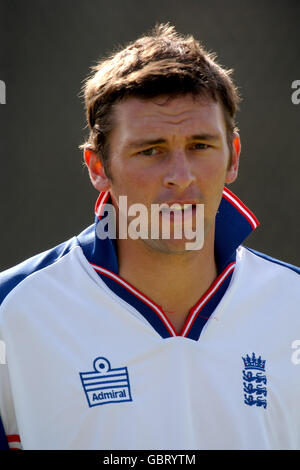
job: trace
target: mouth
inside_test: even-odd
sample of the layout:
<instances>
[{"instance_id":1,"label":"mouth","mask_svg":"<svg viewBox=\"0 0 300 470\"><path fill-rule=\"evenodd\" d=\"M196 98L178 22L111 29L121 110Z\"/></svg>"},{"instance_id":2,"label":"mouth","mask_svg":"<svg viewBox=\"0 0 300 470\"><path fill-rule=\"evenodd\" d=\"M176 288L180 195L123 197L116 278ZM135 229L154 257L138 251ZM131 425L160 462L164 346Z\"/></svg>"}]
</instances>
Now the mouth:
<instances>
[{"instance_id":1,"label":"mouth","mask_svg":"<svg viewBox=\"0 0 300 470\"><path fill-rule=\"evenodd\" d=\"M159 209L153 213L154 217L151 220L151 236L161 239L167 239L178 244L196 238L198 239L198 233L202 234L201 230L204 225L204 204L194 200L174 201L159 203Z\"/></svg>"},{"instance_id":2,"label":"mouth","mask_svg":"<svg viewBox=\"0 0 300 470\"><path fill-rule=\"evenodd\" d=\"M196 209L197 203L192 203L194 202L188 203L189 202L181 203L175 202L173 203L168 203L169 207L167 208L162 208L160 211L160 216L162 219L166 219L170 221L170 223L177 225L178 224L190 224L195 219L196 215Z\"/></svg>"},{"instance_id":3,"label":"mouth","mask_svg":"<svg viewBox=\"0 0 300 470\"><path fill-rule=\"evenodd\" d=\"M168 207L164 207L160 209L161 214L162 213L183 213L194 212L196 209L197 203L195 202L180 202L174 201L176 202L163 203L168 205Z\"/></svg>"}]
</instances>

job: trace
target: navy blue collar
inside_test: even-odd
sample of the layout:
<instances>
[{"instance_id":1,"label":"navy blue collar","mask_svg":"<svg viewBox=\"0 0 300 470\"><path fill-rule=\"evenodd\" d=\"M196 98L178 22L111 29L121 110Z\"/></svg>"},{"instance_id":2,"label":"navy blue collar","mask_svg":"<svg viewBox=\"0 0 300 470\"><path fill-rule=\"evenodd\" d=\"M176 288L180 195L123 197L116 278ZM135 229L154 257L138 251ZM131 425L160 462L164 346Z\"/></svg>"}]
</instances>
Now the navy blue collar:
<instances>
[{"instance_id":1,"label":"navy blue collar","mask_svg":"<svg viewBox=\"0 0 300 470\"><path fill-rule=\"evenodd\" d=\"M84 254L101 278L112 291L140 312L152 326L163 338L180 335L197 341L204 326L221 300L229 285L234 270L236 255L236 249L259 224L255 216L229 189L225 187L222 198L216 218L215 239L215 256L218 272L217 278L206 292L192 308L183 328L180 333L177 332L160 307L119 276L116 241L108 238L101 240L96 235L96 229L104 209L105 205L109 198L109 193L100 193L95 208L95 224L89 227L78 236L79 243L83 250Z\"/></svg>"}]
</instances>

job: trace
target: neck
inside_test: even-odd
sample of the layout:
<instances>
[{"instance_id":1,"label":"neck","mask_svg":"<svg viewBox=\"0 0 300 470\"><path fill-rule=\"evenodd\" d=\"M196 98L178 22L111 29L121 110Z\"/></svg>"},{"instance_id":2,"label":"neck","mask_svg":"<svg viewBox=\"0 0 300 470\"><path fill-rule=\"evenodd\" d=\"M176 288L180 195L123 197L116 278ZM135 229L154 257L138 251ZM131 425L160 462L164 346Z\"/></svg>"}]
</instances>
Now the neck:
<instances>
[{"instance_id":1,"label":"neck","mask_svg":"<svg viewBox=\"0 0 300 470\"><path fill-rule=\"evenodd\" d=\"M214 254L214 227L206 237L202 250L188 252L183 254L171 254L163 253L148 246L141 240L118 240L119 275L143 293L161 307L175 328L179 332L184 324L190 310L205 292L217 276L217 271Z\"/></svg>"}]
</instances>

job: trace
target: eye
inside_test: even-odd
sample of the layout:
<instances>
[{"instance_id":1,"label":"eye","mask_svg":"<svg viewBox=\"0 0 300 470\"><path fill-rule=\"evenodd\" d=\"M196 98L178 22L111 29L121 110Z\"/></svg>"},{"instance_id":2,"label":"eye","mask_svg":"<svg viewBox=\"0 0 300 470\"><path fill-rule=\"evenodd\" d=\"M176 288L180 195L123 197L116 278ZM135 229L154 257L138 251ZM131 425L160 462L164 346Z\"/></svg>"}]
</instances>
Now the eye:
<instances>
[{"instance_id":1,"label":"eye","mask_svg":"<svg viewBox=\"0 0 300 470\"><path fill-rule=\"evenodd\" d=\"M146 149L139 152L139 154L146 156L155 156L158 152L157 148L153 147Z\"/></svg>"},{"instance_id":2,"label":"eye","mask_svg":"<svg viewBox=\"0 0 300 470\"><path fill-rule=\"evenodd\" d=\"M196 150L205 150L209 148L209 145L204 143L199 143L201 142L193 144L192 148L193 147Z\"/></svg>"}]
</instances>

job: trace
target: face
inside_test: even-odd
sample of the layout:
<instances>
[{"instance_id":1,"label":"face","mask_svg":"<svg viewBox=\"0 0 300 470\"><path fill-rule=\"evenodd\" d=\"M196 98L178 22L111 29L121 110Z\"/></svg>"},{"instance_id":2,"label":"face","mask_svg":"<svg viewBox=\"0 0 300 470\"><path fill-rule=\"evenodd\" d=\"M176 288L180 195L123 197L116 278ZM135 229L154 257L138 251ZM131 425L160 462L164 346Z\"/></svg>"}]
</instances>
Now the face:
<instances>
[{"instance_id":1,"label":"face","mask_svg":"<svg viewBox=\"0 0 300 470\"><path fill-rule=\"evenodd\" d=\"M114 105L114 128L109 138L111 181L106 177L103 169L94 154L86 156L92 182L98 191L109 190L114 204L118 210L119 196L127 196L127 206L141 202L151 214L151 204L173 203L184 204L204 204L204 231L205 237L213 233L216 214L221 200L224 184L233 182L236 178L238 169L239 147L238 136L233 136L235 144L232 150L228 148L225 122L221 105L210 98L187 96L169 97L161 96L147 100L131 97ZM154 249L170 253L184 252L184 244L186 240L153 240L149 239L138 242L146 243Z\"/></svg>"}]
</instances>

